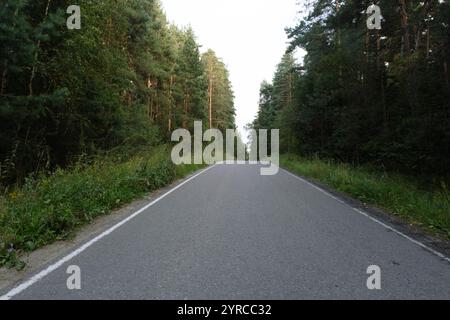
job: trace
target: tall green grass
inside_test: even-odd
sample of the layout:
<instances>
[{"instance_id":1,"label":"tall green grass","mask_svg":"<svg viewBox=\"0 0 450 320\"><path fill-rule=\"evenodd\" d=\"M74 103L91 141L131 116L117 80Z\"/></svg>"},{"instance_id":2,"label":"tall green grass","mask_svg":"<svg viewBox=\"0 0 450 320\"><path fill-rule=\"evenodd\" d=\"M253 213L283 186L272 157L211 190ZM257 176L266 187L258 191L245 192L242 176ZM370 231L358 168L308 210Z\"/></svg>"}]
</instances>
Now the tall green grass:
<instances>
[{"instance_id":1,"label":"tall green grass","mask_svg":"<svg viewBox=\"0 0 450 320\"><path fill-rule=\"evenodd\" d=\"M18 258L22 252L32 251L57 240L62 240L71 237L78 228L93 221L97 217L104 215L119 207L162 187L166 186L176 179L188 175L201 167L195 165L175 166L170 159L170 150L166 147L160 147L149 153L141 153L129 158L125 161L119 162L112 157L90 161L88 165L84 164L79 164L68 170L58 170L50 176L41 175L36 178L28 180L25 185L0 198L0 266L16 267L21 268L23 265Z\"/></svg>"},{"instance_id":2,"label":"tall green grass","mask_svg":"<svg viewBox=\"0 0 450 320\"><path fill-rule=\"evenodd\" d=\"M443 182L440 190L431 191L420 188L419 182L415 182L410 178L384 172L379 172L360 167L354 167L349 165L316 159L307 159L293 155L283 155L281 159L281 165L287 169L300 175L315 179L335 189L350 195L367 204L373 205L399 216L434 233L450 238L450 192Z\"/></svg>"}]
</instances>

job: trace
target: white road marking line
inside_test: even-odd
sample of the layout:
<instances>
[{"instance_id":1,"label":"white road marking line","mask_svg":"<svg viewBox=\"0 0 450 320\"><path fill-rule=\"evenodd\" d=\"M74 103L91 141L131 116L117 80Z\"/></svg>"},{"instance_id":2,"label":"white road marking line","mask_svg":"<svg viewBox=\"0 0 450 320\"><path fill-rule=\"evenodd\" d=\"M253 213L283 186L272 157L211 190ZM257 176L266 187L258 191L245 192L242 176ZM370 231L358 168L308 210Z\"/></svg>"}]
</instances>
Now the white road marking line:
<instances>
[{"instance_id":1,"label":"white road marking line","mask_svg":"<svg viewBox=\"0 0 450 320\"><path fill-rule=\"evenodd\" d=\"M155 204L172 193L197 177L203 174L216 166L217 165L212 166L207 168L195 175L181 183L158 198L149 204L139 210L133 214L102 233L79 248L50 266L40 272L16 287L10 290L9 292L2 296L0 296L0 300L9 300L18 294L22 292L54 271L66 263L80 254L88 248L103 238L107 236L154 205Z\"/></svg>"},{"instance_id":2,"label":"white road marking line","mask_svg":"<svg viewBox=\"0 0 450 320\"><path fill-rule=\"evenodd\" d=\"M281 170L291 176L307 184L317 190L327 195L342 204L349 207L360 214L366 217L389 230L410 241L428 251L442 259L450 263L450 258L424 244L419 241L414 239L398 230L375 218L363 211L354 207L342 200L334 196L328 192L319 187L300 177L284 169Z\"/></svg>"}]
</instances>

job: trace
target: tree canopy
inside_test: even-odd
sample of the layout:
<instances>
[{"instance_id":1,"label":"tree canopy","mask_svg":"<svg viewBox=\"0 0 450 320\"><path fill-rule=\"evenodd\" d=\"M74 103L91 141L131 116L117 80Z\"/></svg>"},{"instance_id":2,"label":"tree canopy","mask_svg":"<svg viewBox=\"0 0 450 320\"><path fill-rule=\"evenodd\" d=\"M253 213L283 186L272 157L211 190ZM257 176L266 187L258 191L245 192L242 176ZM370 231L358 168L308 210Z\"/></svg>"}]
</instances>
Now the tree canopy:
<instances>
[{"instance_id":1,"label":"tree canopy","mask_svg":"<svg viewBox=\"0 0 450 320\"><path fill-rule=\"evenodd\" d=\"M70 30L66 27L67 9L73 2L65 0L3 0L0 5L0 147L0 170L1 184L20 182L30 173L67 166L81 154L92 154L121 146L156 145L169 140L171 131L181 127L192 130L195 119L208 123L209 79L214 78L212 106L214 125L223 129L235 127L233 96L225 65L209 51L202 57L194 32L191 28L181 28L169 24L158 0L111 0L99 1L81 0L77 2L82 11L81 30ZM213 59L214 63L213 74L208 66Z\"/></svg>"},{"instance_id":2,"label":"tree canopy","mask_svg":"<svg viewBox=\"0 0 450 320\"><path fill-rule=\"evenodd\" d=\"M367 17L366 10L373 1L332 0L314 0L306 6L306 14L295 27L286 29L290 39L290 45L275 74L272 84L262 83L259 113L252 126L256 127L281 128L282 150L337 159L353 163L370 163L397 170L418 174L434 174L450 176L450 79L449 70L450 44L450 5L449 1L383 0L374 2L382 9L382 30L369 30L366 25ZM299 47L307 51L303 64L292 60L292 52Z\"/></svg>"}]
</instances>

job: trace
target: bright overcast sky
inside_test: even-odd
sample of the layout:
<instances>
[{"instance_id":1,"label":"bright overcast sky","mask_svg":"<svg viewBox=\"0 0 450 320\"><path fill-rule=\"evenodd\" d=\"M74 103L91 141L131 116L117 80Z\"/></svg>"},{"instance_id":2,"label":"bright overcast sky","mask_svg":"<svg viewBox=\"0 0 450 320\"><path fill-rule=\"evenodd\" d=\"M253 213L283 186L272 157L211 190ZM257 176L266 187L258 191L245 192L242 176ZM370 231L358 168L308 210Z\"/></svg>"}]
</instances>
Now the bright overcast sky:
<instances>
[{"instance_id":1,"label":"bright overcast sky","mask_svg":"<svg viewBox=\"0 0 450 320\"><path fill-rule=\"evenodd\" d=\"M276 67L287 47L287 39L284 29L288 26L292 26L296 24L299 9L296 4L297 0L161 0L169 21L179 26L191 25L197 37L198 41L202 46L201 51L203 52L210 48L214 50L218 56L222 58L229 70L235 96L235 104L237 112L237 125L242 130L243 126L253 121L257 111L260 84L264 80L271 81Z\"/></svg>"}]
</instances>

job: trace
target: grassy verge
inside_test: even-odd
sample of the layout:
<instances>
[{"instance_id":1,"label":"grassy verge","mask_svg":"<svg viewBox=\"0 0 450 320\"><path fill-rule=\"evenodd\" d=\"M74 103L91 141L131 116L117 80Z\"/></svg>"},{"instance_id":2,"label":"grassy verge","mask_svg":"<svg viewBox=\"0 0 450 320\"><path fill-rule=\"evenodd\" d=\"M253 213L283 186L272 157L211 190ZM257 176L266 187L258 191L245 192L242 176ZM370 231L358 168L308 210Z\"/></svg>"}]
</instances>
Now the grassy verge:
<instances>
[{"instance_id":1,"label":"grassy verge","mask_svg":"<svg viewBox=\"0 0 450 320\"><path fill-rule=\"evenodd\" d=\"M330 162L317 159L306 159L292 155L283 155L281 159L281 164L284 168L303 176L315 179L337 190L345 193L367 204L373 205L399 216L411 223L418 225L434 234L450 238L450 192L444 184L441 190L431 191L422 190L419 185L404 177L383 172L377 172L363 168L356 168L349 165Z\"/></svg>"},{"instance_id":2,"label":"grassy verge","mask_svg":"<svg viewBox=\"0 0 450 320\"><path fill-rule=\"evenodd\" d=\"M22 187L5 196L0 198L0 266L21 268L25 265L19 259L21 253L31 251L58 240L63 240L71 237L78 228L93 221L96 217L107 214L117 208L171 183L175 180L198 170L202 166L188 165L176 167L171 161L169 148L161 147L149 153L141 153L130 158L124 162L118 162L112 158L95 160L88 165L78 165L69 170L59 170L50 176L43 175L29 181Z\"/></svg>"}]
</instances>

